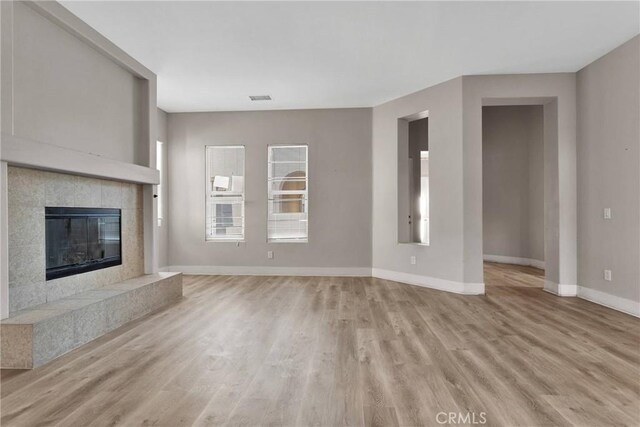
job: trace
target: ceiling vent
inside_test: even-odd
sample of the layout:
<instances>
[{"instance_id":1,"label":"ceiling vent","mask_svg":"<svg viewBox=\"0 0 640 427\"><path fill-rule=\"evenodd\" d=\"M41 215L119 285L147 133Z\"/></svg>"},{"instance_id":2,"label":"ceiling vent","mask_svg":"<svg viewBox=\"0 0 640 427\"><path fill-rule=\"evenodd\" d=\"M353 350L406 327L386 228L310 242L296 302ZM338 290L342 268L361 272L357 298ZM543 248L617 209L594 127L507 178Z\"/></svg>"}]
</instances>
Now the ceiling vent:
<instances>
[{"instance_id":1,"label":"ceiling vent","mask_svg":"<svg viewBox=\"0 0 640 427\"><path fill-rule=\"evenodd\" d=\"M253 101L269 101L273 99L268 95L256 95L254 96L249 96L249 98Z\"/></svg>"}]
</instances>

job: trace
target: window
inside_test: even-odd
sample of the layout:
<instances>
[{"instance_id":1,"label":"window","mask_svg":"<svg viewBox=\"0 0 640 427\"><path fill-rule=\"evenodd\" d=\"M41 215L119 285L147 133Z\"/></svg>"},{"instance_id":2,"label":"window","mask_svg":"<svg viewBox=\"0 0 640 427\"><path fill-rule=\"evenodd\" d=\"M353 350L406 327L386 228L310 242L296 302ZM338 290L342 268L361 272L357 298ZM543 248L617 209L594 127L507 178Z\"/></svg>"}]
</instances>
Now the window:
<instances>
[{"instance_id":1,"label":"window","mask_svg":"<svg viewBox=\"0 0 640 427\"><path fill-rule=\"evenodd\" d=\"M268 147L268 222L267 237L269 242L307 242L308 238L308 147L304 145L280 145Z\"/></svg>"},{"instance_id":2,"label":"window","mask_svg":"<svg viewBox=\"0 0 640 427\"><path fill-rule=\"evenodd\" d=\"M205 154L206 158L206 241L242 241L244 237L244 202L245 150L244 146L207 146Z\"/></svg>"},{"instance_id":3,"label":"window","mask_svg":"<svg viewBox=\"0 0 640 427\"><path fill-rule=\"evenodd\" d=\"M163 217L163 187L162 185L164 172L163 151L163 143L157 140L156 149L156 167L159 172L159 183L156 190L157 192L157 206L158 226L161 226L162 221Z\"/></svg>"}]
</instances>

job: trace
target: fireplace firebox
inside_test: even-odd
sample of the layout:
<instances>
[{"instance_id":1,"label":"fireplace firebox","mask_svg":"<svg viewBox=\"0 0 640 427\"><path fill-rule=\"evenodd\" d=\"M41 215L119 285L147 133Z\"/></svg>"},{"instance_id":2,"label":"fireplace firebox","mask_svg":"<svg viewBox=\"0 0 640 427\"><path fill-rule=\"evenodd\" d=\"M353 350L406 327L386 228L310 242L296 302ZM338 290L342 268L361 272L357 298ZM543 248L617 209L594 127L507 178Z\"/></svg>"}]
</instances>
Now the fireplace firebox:
<instances>
[{"instance_id":1,"label":"fireplace firebox","mask_svg":"<svg viewBox=\"0 0 640 427\"><path fill-rule=\"evenodd\" d=\"M46 227L46 279L50 280L118 265L122 265L121 250L121 210L109 208L79 208L45 207Z\"/></svg>"}]
</instances>

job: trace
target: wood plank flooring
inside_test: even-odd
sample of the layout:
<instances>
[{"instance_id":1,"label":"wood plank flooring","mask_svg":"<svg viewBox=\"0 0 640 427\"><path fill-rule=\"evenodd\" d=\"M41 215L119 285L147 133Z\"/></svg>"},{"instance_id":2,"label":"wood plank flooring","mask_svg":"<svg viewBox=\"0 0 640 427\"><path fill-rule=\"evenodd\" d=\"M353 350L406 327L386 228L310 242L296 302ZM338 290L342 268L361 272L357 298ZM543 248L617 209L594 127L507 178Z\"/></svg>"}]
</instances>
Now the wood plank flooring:
<instances>
[{"instance_id":1,"label":"wood plank flooring","mask_svg":"<svg viewBox=\"0 0 640 427\"><path fill-rule=\"evenodd\" d=\"M595 426L640 426L640 320L577 298L561 298L542 292L542 272L533 268L486 264L487 296L462 296L372 278L209 276L185 276L185 298L179 303L134 322L33 371L1 371L1 426L121 426L256 425L313 426L372 425L435 426L440 421L510 426L566 425Z\"/></svg>"}]
</instances>

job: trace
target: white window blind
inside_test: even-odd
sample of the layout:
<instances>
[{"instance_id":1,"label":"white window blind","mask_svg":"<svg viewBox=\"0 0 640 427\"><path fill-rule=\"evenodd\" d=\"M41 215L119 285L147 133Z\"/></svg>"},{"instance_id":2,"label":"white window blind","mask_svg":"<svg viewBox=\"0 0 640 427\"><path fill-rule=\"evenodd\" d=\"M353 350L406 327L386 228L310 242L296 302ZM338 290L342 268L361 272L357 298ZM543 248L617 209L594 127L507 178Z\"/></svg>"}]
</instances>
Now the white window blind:
<instances>
[{"instance_id":1,"label":"white window blind","mask_svg":"<svg viewBox=\"0 0 640 427\"><path fill-rule=\"evenodd\" d=\"M268 147L268 223L267 236L269 242L308 242L308 147L304 145L277 145Z\"/></svg>"},{"instance_id":2,"label":"white window blind","mask_svg":"<svg viewBox=\"0 0 640 427\"><path fill-rule=\"evenodd\" d=\"M245 146L206 146L206 241L239 241L244 240L244 212L245 190L244 180L245 174Z\"/></svg>"}]
</instances>

